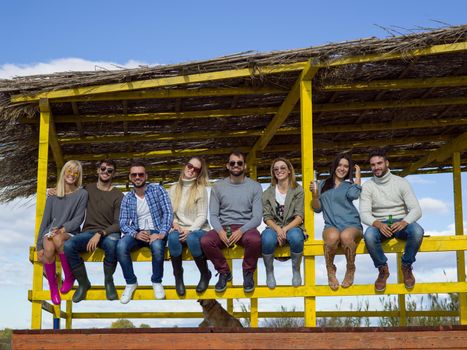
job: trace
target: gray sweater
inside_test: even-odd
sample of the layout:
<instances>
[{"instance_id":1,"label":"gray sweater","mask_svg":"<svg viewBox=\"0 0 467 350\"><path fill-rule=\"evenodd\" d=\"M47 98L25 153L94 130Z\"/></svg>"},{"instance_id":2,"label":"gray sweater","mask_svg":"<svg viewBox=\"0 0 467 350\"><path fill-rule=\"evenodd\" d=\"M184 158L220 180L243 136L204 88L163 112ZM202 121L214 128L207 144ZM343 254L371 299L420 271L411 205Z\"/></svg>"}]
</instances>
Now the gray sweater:
<instances>
[{"instance_id":1,"label":"gray sweater","mask_svg":"<svg viewBox=\"0 0 467 350\"><path fill-rule=\"evenodd\" d=\"M87 191L81 188L74 192L63 197L53 196L49 196L47 199L46 204L39 231L36 249L41 251L43 248L43 239L45 234L48 233L51 226L59 228L64 226L65 232L72 234L76 234L80 232L80 226L84 219L88 196Z\"/></svg>"},{"instance_id":2,"label":"gray sweater","mask_svg":"<svg viewBox=\"0 0 467 350\"><path fill-rule=\"evenodd\" d=\"M238 184L231 183L230 177L217 181L211 190L209 210L210 208L210 221L213 228L219 233L225 225L231 225L238 224L243 226L239 229L244 233L250 229L258 227L261 223L262 215L262 188L260 184L246 177L242 183Z\"/></svg>"}]
</instances>

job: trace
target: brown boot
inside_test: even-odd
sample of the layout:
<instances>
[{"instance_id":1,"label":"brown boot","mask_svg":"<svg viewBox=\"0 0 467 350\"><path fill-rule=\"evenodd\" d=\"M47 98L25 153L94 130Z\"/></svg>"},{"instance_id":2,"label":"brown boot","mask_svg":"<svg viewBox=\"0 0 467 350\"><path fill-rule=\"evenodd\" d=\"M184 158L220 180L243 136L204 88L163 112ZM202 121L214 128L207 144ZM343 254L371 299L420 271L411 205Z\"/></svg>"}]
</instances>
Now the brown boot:
<instances>
[{"instance_id":1,"label":"brown boot","mask_svg":"<svg viewBox=\"0 0 467 350\"><path fill-rule=\"evenodd\" d=\"M343 288L347 288L351 286L353 284L354 280L354 274L356 269L355 264L356 252L356 248L357 246L355 242L353 242L343 247L347 262L347 267L344 279L341 285Z\"/></svg>"},{"instance_id":2,"label":"brown boot","mask_svg":"<svg viewBox=\"0 0 467 350\"><path fill-rule=\"evenodd\" d=\"M412 272L412 267L410 266L401 265L401 268L403 275L404 284L407 289L411 289L414 287L415 283L415 278Z\"/></svg>"},{"instance_id":3,"label":"brown boot","mask_svg":"<svg viewBox=\"0 0 467 350\"><path fill-rule=\"evenodd\" d=\"M386 264L378 268L379 269L379 273L378 277L375 282L375 290L378 292L383 292L386 288L386 281L390 275L388 267L388 265Z\"/></svg>"},{"instance_id":4,"label":"brown boot","mask_svg":"<svg viewBox=\"0 0 467 350\"><path fill-rule=\"evenodd\" d=\"M333 262L337 251L337 247L335 247L329 246L325 244L324 247L324 253L327 272L328 277L328 281L329 287L333 290L337 290L339 287L339 282L336 277L336 267Z\"/></svg>"}]
</instances>

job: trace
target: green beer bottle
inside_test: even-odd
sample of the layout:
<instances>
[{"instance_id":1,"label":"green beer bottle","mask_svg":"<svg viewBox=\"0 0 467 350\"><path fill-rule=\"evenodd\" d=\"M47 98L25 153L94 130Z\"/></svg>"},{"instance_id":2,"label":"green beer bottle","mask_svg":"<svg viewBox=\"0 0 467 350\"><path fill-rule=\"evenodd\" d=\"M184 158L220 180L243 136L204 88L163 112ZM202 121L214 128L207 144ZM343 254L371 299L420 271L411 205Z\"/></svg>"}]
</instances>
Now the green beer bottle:
<instances>
[{"instance_id":1,"label":"green beer bottle","mask_svg":"<svg viewBox=\"0 0 467 350\"><path fill-rule=\"evenodd\" d=\"M390 215L389 214L387 223L388 227L391 227L393 223L393 217L394 216Z\"/></svg>"},{"instance_id":2,"label":"green beer bottle","mask_svg":"<svg viewBox=\"0 0 467 350\"><path fill-rule=\"evenodd\" d=\"M229 237L233 234L232 233L230 226L227 226L226 228L227 238L231 238Z\"/></svg>"}]
</instances>

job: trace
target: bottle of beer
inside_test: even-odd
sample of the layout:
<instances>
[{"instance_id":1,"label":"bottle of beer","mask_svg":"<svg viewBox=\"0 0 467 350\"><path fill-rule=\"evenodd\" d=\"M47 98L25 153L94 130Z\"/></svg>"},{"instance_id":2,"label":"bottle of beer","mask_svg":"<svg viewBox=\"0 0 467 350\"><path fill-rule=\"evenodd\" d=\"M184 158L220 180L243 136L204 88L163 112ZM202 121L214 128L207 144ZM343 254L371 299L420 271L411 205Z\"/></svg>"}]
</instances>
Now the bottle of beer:
<instances>
[{"instance_id":1,"label":"bottle of beer","mask_svg":"<svg viewBox=\"0 0 467 350\"><path fill-rule=\"evenodd\" d=\"M390 215L388 217L387 223L388 227L391 227L393 223L393 217L394 216Z\"/></svg>"},{"instance_id":2,"label":"bottle of beer","mask_svg":"<svg viewBox=\"0 0 467 350\"><path fill-rule=\"evenodd\" d=\"M227 226L226 228L227 238L231 238L229 237L233 234L232 233L230 226Z\"/></svg>"}]
</instances>

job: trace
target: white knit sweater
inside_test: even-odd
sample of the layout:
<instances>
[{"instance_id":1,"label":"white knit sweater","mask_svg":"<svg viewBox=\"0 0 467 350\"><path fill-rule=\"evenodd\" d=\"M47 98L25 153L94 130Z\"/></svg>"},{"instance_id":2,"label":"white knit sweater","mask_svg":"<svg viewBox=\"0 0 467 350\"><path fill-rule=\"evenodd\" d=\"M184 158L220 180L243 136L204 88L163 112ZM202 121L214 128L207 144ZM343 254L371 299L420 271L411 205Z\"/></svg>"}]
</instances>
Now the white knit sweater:
<instances>
[{"instance_id":1,"label":"white knit sweater","mask_svg":"<svg viewBox=\"0 0 467 350\"><path fill-rule=\"evenodd\" d=\"M418 201L410 185L406 179L395 175L388 171L385 175L380 178L374 177L362 185L362 190L359 203L361 221L368 226L372 226L373 222L377 220L382 221L387 220L389 215L392 215L394 219L402 219L410 224L418 220L422 214Z\"/></svg>"},{"instance_id":2,"label":"white knit sweater","mask_svg":"<svg viewBox=\"0 0 467 350\"><path fill-rule=\"evenodd\" d=\"M208 195L206 187L195 199L195 203L190 209L186 206L189 195L189 191L194 180L183 180L182 192L179 205L174 215L174 223L178 224L183 229L188 229L189 231L193 231L201 229L206 230L210 228L207 220L208 202ZM174 204L177 182L169 188L169 194L172 204Z\"/></svg>"}]
</instances>

